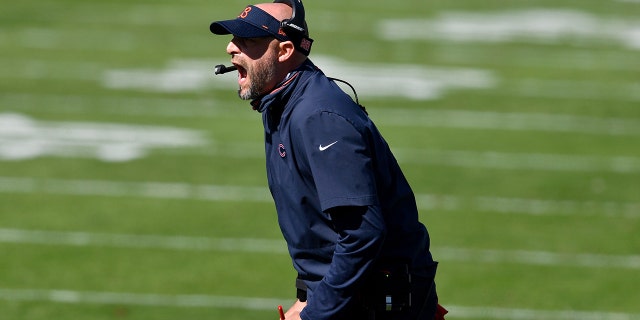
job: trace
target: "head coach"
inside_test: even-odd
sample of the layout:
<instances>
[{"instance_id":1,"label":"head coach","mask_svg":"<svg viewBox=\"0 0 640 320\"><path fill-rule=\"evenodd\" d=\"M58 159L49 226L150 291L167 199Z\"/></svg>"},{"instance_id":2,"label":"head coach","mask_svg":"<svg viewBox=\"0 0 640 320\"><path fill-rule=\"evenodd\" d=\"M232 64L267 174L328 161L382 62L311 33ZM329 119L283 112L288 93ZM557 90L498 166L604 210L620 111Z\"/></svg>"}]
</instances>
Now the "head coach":
<instances>
[{"instance_id":1,"label":"head coach","mask_svg":"<svg viewBox=\"0 0 640 320\"><path fill-rule=\"evenodd\" d=\"M286 313L286 319L322 320L327 319L401 320L442 318L434 281L437 265L430 252L430 239L426 228L419 220L414 194L386 142L363 108L330 79L308 58L313 42L309 35L304 9L301 0L277 0L273 3L249 5L235 19L212 22L209 29L216 35L233 35L225 50L231 57L232 68L221 66L217 74L237 70L240 99L249 100L253 109L261 113L264 127L267 177L270 190L276 206L278 221L298 276L296 280L297 300Z\"/></svg>"}]
</instances>

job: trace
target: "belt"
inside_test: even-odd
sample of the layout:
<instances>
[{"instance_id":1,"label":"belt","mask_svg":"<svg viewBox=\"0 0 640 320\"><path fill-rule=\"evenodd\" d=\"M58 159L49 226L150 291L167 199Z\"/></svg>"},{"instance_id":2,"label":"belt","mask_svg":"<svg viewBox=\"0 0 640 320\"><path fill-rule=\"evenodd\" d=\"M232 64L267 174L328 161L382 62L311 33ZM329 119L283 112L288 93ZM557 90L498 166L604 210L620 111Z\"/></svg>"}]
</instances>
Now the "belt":
<instances>
[{"instance_id":1,"label":"belt","mask_svg":"<svg viewBox=\"0 0 640 320\"><path fill-rule=\"evenodd\" d=\"M296 280L297 297L299 301L303 302L307 301L307 286L305 282L300 278L298 277Z\"/></svg>"}]
</instances>

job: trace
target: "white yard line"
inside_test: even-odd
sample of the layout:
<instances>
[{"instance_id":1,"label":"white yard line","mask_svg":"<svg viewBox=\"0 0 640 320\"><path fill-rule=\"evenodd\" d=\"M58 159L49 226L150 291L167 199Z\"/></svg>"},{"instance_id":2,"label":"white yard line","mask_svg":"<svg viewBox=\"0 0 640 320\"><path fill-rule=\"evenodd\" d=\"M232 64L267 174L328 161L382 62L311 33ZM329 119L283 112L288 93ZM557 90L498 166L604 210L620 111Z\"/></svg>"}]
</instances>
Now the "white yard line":
<instances>
[{"instance_id":1,"label":"white yard line","mask_svg":"<svg viewBox=\"0 0 640 320\"><path fill-rule=\"evenodd\" d=\"M520 41L545 44L554 43L563 43L572 40L580 44L609 45L612 41L633 50L640 50L640 24L631 18L602 17L580 10L562 9L531 8L518 10L507 10L481 13L465 11L441 12L435 18L427 19L406 19L384 20L378 23L378 33L381 38L390 41L423 40L454 41L466 43L481 42L498 43Z\"/></svg>"},{"instance_id":2,"label":"white yard line","mask_svg":"<svg viewBox=\"0 0 640 320\"><path fill-rule=\"evenodd\" d=\"M198 200L213 201L273 202L266 186L262 187L221 185L200 185L184 183L154 182L126 182L99 180L79 180L43 179L20 177L0 177L0 193L42 193L54 195L121 197ZM640 203L636 202L556 200L515 198L488 196L465 197L452 195L416 194L416 198L418 205L421 209L433 211L449 211L470 209L479 211L535 215L578 215L583 216L598 215L632 219L640 217Z\"/></svg>"},{"instance_id":3,"label":"white yard line","mask_svg":"<svg viewBox=\"0 0 640 320\"><path fill-rule=\"evenodd\" d=\"M280 254L287 254L286 245L283 240L239 238L214 238L179 236L143 235L79 232L67 232L45 231L14 229L0 228L0 243L24 243L46 245L61 245L83 247L109 247L132 248L152 248L176 250L215 251L242 252Z\"/></svg>"},{"instance_id":4,"label":"white yard line","mask_svg":"<svg viewBox=\"0 0 640 320\"><path fill-rule=\"evenodd\" d=\"M61 289L22 289L0 288L0 300L11 301L41 301L59 303L115 305L126 305L199 308L232 308L252 310L274 310L276 305L283 305L287 306L292 303L291 299L285 298L265 298L207 295L180 295L90 291L80 291ZM444 304L449 311L448 318L457 318L472 319L476 318L534 320L633 320L640 319L640 314L617 312L566 310L542 310L492 307L476 307L457 305L450 305Z\"/></svg>"},{"instance_id":5,"label":"white yard line","mask_svg":"<svg viewBox=\"0 0 640 320\"><path fill-rule=\"evenodd\" d=\"M490 130L529 131L589 134L598 135L621 135L640 136L640 120L636 119L612 118L604 118L570 114L531 113L517 112L476 111L462 110L420 110L398 109L388 108L390 109L373 109L369 111L373 120L382 125L390 125L410 127L433 127Z\"/></svg>"},{"instance_id":6,"label":"white yard line","mask_svg":"<svg viewBox=\"0 0 640 320\"><path fill-rule=\"evenodd\" d=\"M569 172L603 172L626 173L640 173L640 158L621 156L608 156L530 153L510 153L491 151L441 150L393 148L393 152L397 157L399 162L423 164L433 164L458 167L477 168L486 168L504 170L535 170Z\"/></svg>"},{"instance_id":7,"label":"white yard line","mask_svg":"<svg viewBox=\"0 0 640 320\"><path fill-rule=\"evenodd\" d=\"M181 147L200 154L211 153L222 156L263 157L263 151L258 142L249 146L242 142L222 142L195 151L188 147L207 145L211 143L203 131L167 127L157 127L112 123L66 122L41 121L18 113L0 113L0 160L22 160L48 155L80 157L96 157L104 161L128 161L141 157L158 148L171 149ZM399 110L389 111L379 114L383 124L409 126L444 126L459 128L582 133L587 134L623 135L640 136L640 121L620 119L600 119L589 117L536 114L522 114L458 111L423 112L418 113ZM487 150L479 151L423 149L413 148L393 148L400 162L477 168L535 170L576 172L640 173L640 158L628 156L527 153L510 153Z\"/></svg>"},{"instance_id":8,"label":"white yard line","mask_svg":"<svg viewBox=\"0 0 640 320\"><path fill-rule=\"evenodd\" d=\"M545 251L509 250L475 249L444 247L434 247L432 250L436 259L444 261L455 261L481 263L498 263L503 264L507 263L529 265L562 266L593 268L610 268L633 269L640 269L640 255L618 255L596 254L588 254L580 253L576 254L562 253L557 253Z\"/></svg>"},{"instance_id":9,"label":"white yard line","mask_svg":"<svg viewBox=\"0 0 640 320\"><path fill-rule=\"evenodd\" d=\"M51 245L60 245L82 247L154 248L173 250L215 251L279 254L287 254L286 245L283 240L241 238L217 238L176 236L116 234L81 232L71 232L32 230L0 228L0 243ZM615 255L580 253L557 253L545 251L510 250L476 249L445 247L435 247L431 249L439 261L455 261L479 263L505 263L531 265L564 266L586 268L599 268L640 269L640 255Z\"/></svg>"},{"instance_id":10,"label":"white yard line","mask_svg":"<svg viewBox=\"0 0 640 320\"><path fill-rule=\"evenodd\" d=\"M573 133L599 135L630 136L640 136L640 120L634 119L607 117L596 117L574 114L533 113L459 110L420 110L396 108L368 108L371 117L378 124L384 126L455 128L465 129ZM233 117L240 120L255 121L257 127L261 118L247 107L246 112L239 111L235 106L226 106L215 100L145 98L115 97L100 97L71 95L4 93L0 98L0 104L9 110L16 112L29 112L40 111L45 104L48 111L65 114L85 113L115 115L137 116L213 118L222 117ZM103 107L95 108L96 104Z\"/></svg>"},{"instance_id":11,"label":"white yard line","mask_svg":"<svg viewBox=\"0 0 640 320\"><path fill-rule=\"evenodd\" d=\"M635 219L640 218L640 202L593 201L558 200L523 198L488 196L465 197L452 195L416 194L416 201L420 209L431 211L453 211L470 210L484 212L493 212L509 214L542 215L554 215L601 216Z\"/></svg>"},{"instance_id":12,"label":"white yard line","mask_svg":"<svg viewBox=\"0 0 640 320\"><path fill-rule=\"evenodd\" d=\"M480 69L449 68L414 64L364 64L343 61L329 56L321 56L313 59L329 75L347 80L356 87L361 97L369 99L381 96L398 96L410 99L421 100L440 99L451 91L472 90L493 94L528 97L542 97L558 99L581 99L611 101L639 101L638 85L635 81L621 79L614 82L596 79L562 79L554 80L535 78L502 79L495 71ZM10 70L0 77L9 80L15 79L42 80L72 79L86 81L96 81L111 89L132 89L148 91L186 92L208 90L215 88L229 90L233 88L228 78L211 78L211 66L215 61L191 60L177 60L169 61L166 67L155 69L138 69L104 70L96 62L66 61L28 60L15 59L4 63L0 61L0 67ZM615 61L615 65L602 59L591 62L579 62L590 58L581 58L576 54L565 54L565 58L550 57L551 63L562 64L564 68L575 69L608 69L628 69L633 63L626 60L608 58ZM503 63L535 67L544 64L545 69L554 67L538 56L522 58L516 57L517 61L509 60ZM444 59L454 59L463 60L467 57L451 54ZM561 59L572 61L564 64ZM87 106L96 104L92 100ZM484 59L481 52L478 59Z\"/></svg>"},{"instance_id":13,"label":"white yard line","mask_svg":"<svg viewBox=\"0 0 640 320\"><path fill-rule=\"evenodd\" d=\"M61 195L125 197L159 198L172 199L191 199L215 201L240 201L267 202L271 200L267 187L230 186L210 185L195 185L184 183L144 182L123 182L99 180L72 180L50 179L14 178L0 177L0 192L5 193L10 192L27 193L40 192L48 194Z\"/></svg>"},{"instance_id":14,"label":"white yard line","mask_svg":"<svg viewBox=\"0 0 640 320\"><path fill-rule=\"evenodd\" d=\"M452 318L473 319L477 318L494 319L523 320L636 320L640 319L640 314L636 314L617 312L589 311L569 310L542 310L528 309L508 308L486 307L474 307L455 305L445 306L450 312L447 316Z\"/></svg>"},{"instance_id":15,"label":"white yard line","mask_svg":"<svg viewBox=\"0 0 640 320\"><path fill-rule=\"evenodd\" d=\"M287 303L287 299L265 298L258 298L223 296L205 295L179 295L107 292L85 291L61 290L26 289L16 289L0 288L0 299L11 301L45 301L61 303L96 304L111 304L174 307L200 307L223 308L232 308L262 310L273 309L278 305Z\"/></svg>"}]
</instances>

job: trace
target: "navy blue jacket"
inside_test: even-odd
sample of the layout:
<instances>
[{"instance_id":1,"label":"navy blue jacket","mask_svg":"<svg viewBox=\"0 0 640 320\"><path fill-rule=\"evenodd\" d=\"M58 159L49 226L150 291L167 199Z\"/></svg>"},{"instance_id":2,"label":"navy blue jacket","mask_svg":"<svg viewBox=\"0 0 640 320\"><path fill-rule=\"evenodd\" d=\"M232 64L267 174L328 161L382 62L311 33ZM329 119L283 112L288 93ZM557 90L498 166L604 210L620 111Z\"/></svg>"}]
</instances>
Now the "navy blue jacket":
<instances>
[{"instance_id":1,"label":"navy blue jacket","mask_svg":"<svg viewBox=\"0 0 640 320\"><path fill-rule=\"evenodd\" d=\"M429 235L424 225L419 222L414 195L387 144L364 110L308 60L302 66L288 75L287 79L268 95L252 102L254 108L262 113L265 132L265 146L268 183L275 202L279 223L295 268L308 287L308 304L300 316L305 320L338 319L345 315L373 264L382 258L409 262L413 273L433 277L434 262L429 251Z\"/></svg>"}]
</instances>

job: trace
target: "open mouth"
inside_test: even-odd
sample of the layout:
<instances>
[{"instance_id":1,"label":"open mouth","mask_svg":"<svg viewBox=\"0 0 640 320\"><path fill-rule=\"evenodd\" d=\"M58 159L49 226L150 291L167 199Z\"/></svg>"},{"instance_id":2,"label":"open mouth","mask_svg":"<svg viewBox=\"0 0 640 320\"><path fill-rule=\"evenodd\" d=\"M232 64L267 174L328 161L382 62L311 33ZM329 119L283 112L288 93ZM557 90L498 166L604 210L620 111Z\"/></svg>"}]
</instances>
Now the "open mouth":
<instances>
[{"instance_id":1,"label":"open mouth","mask_svg":"<svg viewBox=\"0 0 640 320\"><path fill-rule=\"evenodd\" d=\"M247 70L243 67L237 64L233 64L237 67L238 75L238 83L241 85L245 82L247 81Z\"/></svg>"}]
</instances>

